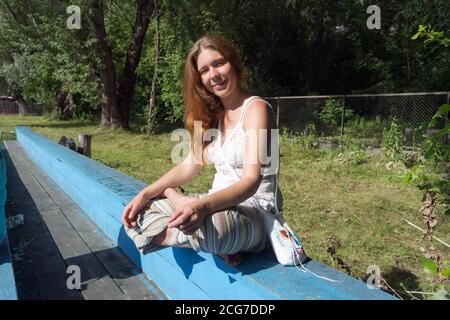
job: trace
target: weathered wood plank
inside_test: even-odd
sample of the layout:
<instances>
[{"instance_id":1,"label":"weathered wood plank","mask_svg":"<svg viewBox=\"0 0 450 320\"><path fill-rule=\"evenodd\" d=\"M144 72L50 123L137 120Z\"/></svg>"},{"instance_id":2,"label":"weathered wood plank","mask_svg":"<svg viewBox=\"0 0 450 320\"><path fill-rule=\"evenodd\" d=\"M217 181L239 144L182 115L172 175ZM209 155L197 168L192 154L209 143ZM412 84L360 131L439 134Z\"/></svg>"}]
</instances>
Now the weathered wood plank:
<instances>
[{"instance_id":1,"label":"weathered wood plank","mask_svg":"<svg viewBox=\"0 0 450 320\"><path fill-rule=\"evenodd\" d=\"M95 227L95 224L83 213L81 209L74 205L69 206L65 206L61 209L74 227L99 260L108 271L110 275L129 299L161 299L164 295L150 280L143 278L142 271L130 261L118 247L116 247L112 241L108 241L106 236L102 231Z\"/></svg>"},{"instance_id":2,"label":"weathered wood plank","mask_svg":"<svg viewBox=\"0 0 450 320\"><path fill-rule=\"evenodd\" d=\"M81 293L85 299L112 299L116 300L125 298L122 292L110 277L107 271L99 262L63 214L60 209L42 211L42 215L63 258L68 266L74 265L80 268L81 276L81 283L87 283L81 287Z\"/></svg>"},{"instance_id":3,"label":"weathered wood plank","mask_svg":"<svg viewBox=\"0 0 450 320\"><path fill-rule=\"evenodd\" d=\"M13 266L15 270L21 271L17 284L18 295L19 299L30 298L38 298L33 294L29 295L33 292L37 292L40 299L82 299L79 292L68 289L66 285L66 265L58 249L40 216L39 211L23 211L25 221L25 225L8 230L13 261Z\"/></svg>"},{"instance_id":4,"label":"weathered wood plank","mask_svg":"<svg viewBox=\"0 0 450 320\"><path fill-rule=\"evenodd\" d=\"M20 231L22 235L22 241L28 242L28 249L25 255L31 263L28 267L32 269L39 296L44 299L64 299L81 298L80 293L75 290L68 289L66 282L68 276L67 272L68 260L72 264L77 264L82 271L81 276L82 282L88 283L81 287L84 298L97 299L123 299L124 295L82 240L48 194L39 183L34 175L30 174L30 181L34 179L34 184L26 186L28 191L11 196L14 201L21 204L20 209L25 218L25 225L11 232L12 237L16 239L14 231ZM20 176L13 170L9 170L11 177L8 181L20 182ZM23 206L24 203L30 203L30 197L35 204L30 206ZM18 149L10 157L14 159ZM28 240L23 238L24 234L28 234ZM29 275L26 280L31 281Z\"/></svg>"},{"instance_id":5,"label":"weathered wood plank","mask_svg":"<svg viewBox=\"0 0 450 320\"><path fill-rule=\"evenodd\" d=\"M43 173L41 169L35 166L17 143L8 142L8 150L11 155L10 160L8 212L11 216L20 213L25 215L25 225L11 232L14 237L19 235L14 233L20 230L21 235L16 242L15 256L18 260L16 271L21 289L20 299L55 299L55 293L61 291L62 282L67 291L66 279L70 275L66 274L67 266L76 265L80 267L82 284L81 293L74 297L58 297L62 299L72 298L97 299L158 299L165 298L164 294L150 281L143 274L129 259L84 213L72 200ZM23 183L21 177L25 177L27 185ZM50 237L54 244L47 244ZM56 273L60 279L54 281ZM22 234L23 230L27 230L26 234ZM33 226L33 230L27 229ZM35 238L36 233L40 236ZM36 261L38 255L40 260Z\"/></svg>"},{"instance_id":6,"label":"weathered wood plank","mask_svg":"<svg viewBox=\"0 0 450 320\"><path fill-rule=\"evenodd\" d=\"M7 174L8 201L5 209L8 216L14 215L20 213L24 215L25 225L8 230L15 274L18 297L20 299L39 299L44 298L55 299L59 298L68 299L80 299L81 295L77 292L69 291L66 286L65 281L65 274L66 266L43 222L31 196L21 182L17 169L14 164L14 154L12 160L8 151L5 156L8 166ZM48 271L46 265L52 266L51 272L56 272L52 278L51 289L48 289ZM22 192L11 194L10 189L22 190ZM15 186L11 189L11 184ZM55 287L59 289L59 291L55 290Z\"/></svg>"},{"instance_id":7,"label":"weathered wood plank","mask_svg":"<svg viewBox=\"0 0 450 320\"><path fill-rule=\"evenodd\" d=\"M45 188L45 189L52 199L59 207L73 204L73 200L62 191L58 188L50 187L49 188Z\"/></svg>"}]
</instances>

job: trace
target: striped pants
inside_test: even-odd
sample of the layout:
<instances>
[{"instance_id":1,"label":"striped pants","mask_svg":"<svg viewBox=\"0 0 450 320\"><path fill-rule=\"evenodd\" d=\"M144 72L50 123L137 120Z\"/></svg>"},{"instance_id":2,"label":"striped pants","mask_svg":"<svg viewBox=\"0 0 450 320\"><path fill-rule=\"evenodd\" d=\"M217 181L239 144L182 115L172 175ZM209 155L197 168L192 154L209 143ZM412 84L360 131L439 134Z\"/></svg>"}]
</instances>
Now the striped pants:
<instances>
[{"instance_id":1,"label":"striped pants","mask_svg":"<svg viewBox=\"0 0 450 320\"><path fill-rule=\"evenodd\" d=\"M259 252L269 247L270 243L263 226L263 222L257 209L249 206L239 205L211 214L205 217L199 229L193 235L187 235L175 228L170 229L169 244L172 246L188 246L197 251L202 251L217 254L226 254L228 255L240 252L249 252L254 253ZM165 230L167 226L167 221L174 211L174 207L166 197L150 200L148 208L138 219L138 226L127 230L128 235L132 238L138 248L145 253L153 251L146 250L147 246L155 246L149 243L153 236ZM207 194L190 194L189 197L195 196L201 198Z\"/></svg>"}]
</instances>

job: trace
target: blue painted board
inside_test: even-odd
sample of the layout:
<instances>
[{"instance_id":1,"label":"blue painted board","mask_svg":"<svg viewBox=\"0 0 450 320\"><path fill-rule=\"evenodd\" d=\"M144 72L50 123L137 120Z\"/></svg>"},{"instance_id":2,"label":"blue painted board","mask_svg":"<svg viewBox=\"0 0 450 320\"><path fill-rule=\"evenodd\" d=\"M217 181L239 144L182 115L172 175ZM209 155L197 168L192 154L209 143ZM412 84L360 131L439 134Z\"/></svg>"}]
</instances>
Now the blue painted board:
<instances>
[{"instance_id":1,"label":"blue painted board","mask_svg":"<svg viewBox=\"0 0 450 320\"><path fill-rule=\"evenodd\" d=\"M8 242L7 235L4 239L0 244L0 300L17 300L17 294L16 285L14 277L13 267Z\"/></svg>"},{"instance_id":2,"label":"blue painted board","mask_svg":"<svg viewBox=\"0 0 450 320\"><path fill-rule=\"evenodd\" d=\"M6 162L0 145L0 242L1 244L6 237L6 224L5 205L7 196L6 187Z\"/></svg>"},{"instance_id":3,"label":"blue painted board","mask_svg":"<svg viewBox=\"0 0 450 320\"><path fill-rule=\"evenodd\" d=\"M308 261L305 266L314 272L343 282L331 283L317 278L294 267L285 267L278 264L272 254L249 255L244 264L236 268L229 267L217 256L189 249L167 248L144 256L139 253L132 242L127 236L120 221L120 216L124 207L146 184L59 145L35 133L25 127L18 127L16 136L25 151L94 221L161 289L170 299L396 299L378 289L368 289L366 284L345 274L314 261Z\"/></svg>"},{"instance_id":4,"label":"blue painted board","mask_svg":"<svg viewBox=\"0 0 450 320\"><path fill-rule=\"evenodd\" d=\"M5 206L7 197L6 180L6 164L1 145L0 148L0 300L17 300L17 293L12 263L7 234Z\"/></svg>"}]
</instances>

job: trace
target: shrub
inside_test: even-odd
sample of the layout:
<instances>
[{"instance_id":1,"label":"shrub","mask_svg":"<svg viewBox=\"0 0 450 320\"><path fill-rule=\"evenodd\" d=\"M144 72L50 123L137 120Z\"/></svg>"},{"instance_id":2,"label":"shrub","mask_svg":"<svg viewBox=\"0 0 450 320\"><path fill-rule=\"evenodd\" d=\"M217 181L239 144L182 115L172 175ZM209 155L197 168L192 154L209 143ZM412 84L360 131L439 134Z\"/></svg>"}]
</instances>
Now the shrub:
<instances>
[{"instance_id":1,"label":"shrub","mask_svg":"<svg viewBox=\"0 0 450 320\"><path fill-rule=\"evenodd\" d=\"M329 99L325 101L325 107L317 114L321 121L325 124L333 128L336 128L340 126L342 117L343 104L342 101L337 100L333 99ZM354 118L354 111L347 106L346 105L344 113L344 121L348 121Z\"/></svg>"},{"instance_id":2,"label":"shrub","mask_svg":"<svg viewBox=\"0 0 450 320\"><path fill-rule=\"evenodd\" d=\"M360 116L356 116L352 119L347 122L345 127L345 131L354 135L358 137L372 137L377 136L381 133L380 129L383 125L381 117L378 115L373 119L368 119Z\"/></svg>"},{"instance_id":3,"label":"shrub","mask_svg":"<svg viewBox=\"0 0 450 320\"><path fill-rule=\"evenodd\" d=\"M383 131L383 136L382 149L387 160L392 161L403 161L404 158L402 145L403 141L403 136L400 129L396 118L394 117L388 130Z\"/></svg>"}]
</instances>

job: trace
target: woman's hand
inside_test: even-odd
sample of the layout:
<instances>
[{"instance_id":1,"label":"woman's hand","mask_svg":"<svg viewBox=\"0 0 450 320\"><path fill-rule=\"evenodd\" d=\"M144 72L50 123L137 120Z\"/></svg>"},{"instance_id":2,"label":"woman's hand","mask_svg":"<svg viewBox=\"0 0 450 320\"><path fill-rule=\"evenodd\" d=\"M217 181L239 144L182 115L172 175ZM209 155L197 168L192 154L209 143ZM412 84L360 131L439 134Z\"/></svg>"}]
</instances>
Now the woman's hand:
<instances>
[{"instance_id":1,"label":"woman's hand","mask_svg":"<svg viewBox=\"0 0 450 320\"><path fill-rule=\"evenodd\" d=\"M168 228L177 228L185 234L188 235L192 235L200 226L207 214L201 201L197 199L197 200L189 202L185 204L180 206L171 216L168 221Z\"/></svg>"},{"instance_id":2,"label":"woman's hand","mask_svg":"<svg viewBox=\"0 0 450 320\"><path fill-rule=\"evenodd\" d=\"M138 217L139 214L145 209L149 199L144 193L140 192L135 197L124 209L122 215L122 221L124 225L128 228L135 227L136 225L136 221Z\"/></svg>"}]
</instances>

